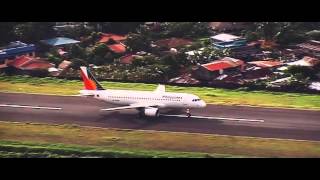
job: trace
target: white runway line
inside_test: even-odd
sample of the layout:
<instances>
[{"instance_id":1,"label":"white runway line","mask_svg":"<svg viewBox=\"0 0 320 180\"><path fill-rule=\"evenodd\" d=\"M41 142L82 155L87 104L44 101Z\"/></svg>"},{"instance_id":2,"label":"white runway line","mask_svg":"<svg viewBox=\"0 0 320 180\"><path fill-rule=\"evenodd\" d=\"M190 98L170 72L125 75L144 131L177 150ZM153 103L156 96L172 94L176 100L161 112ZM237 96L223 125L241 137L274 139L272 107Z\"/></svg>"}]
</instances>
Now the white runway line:
<instances>
[{"instance_id":1,"label":"white runway line","mask_svg":"<svg viewBox=\"0 0 320 180\"><path fill-rule=\"evenodd\" d=\"M62 108L56 107L48 107L34 106L18 105L4 104L0 104L0 107L6 107L19 108L23 108L36 109L40 109L55 110L62 110Z\"/></svg>"},{"instance_id":2,"label":"white runway line","mask_svg":"<svg viewBox=\"0 0 320 180\"><path fill-rule=\"evenodd\" d=\"M264 122L264 120L250 119L233 118L219 117L215 117L199 116L191 116L190 118L208 119L218 120L237 121L255 122ZM187 118L187 116L185 115L173 115L161 114L161 116L174 117L183 117Z\"/></svg>"}]
</instances>

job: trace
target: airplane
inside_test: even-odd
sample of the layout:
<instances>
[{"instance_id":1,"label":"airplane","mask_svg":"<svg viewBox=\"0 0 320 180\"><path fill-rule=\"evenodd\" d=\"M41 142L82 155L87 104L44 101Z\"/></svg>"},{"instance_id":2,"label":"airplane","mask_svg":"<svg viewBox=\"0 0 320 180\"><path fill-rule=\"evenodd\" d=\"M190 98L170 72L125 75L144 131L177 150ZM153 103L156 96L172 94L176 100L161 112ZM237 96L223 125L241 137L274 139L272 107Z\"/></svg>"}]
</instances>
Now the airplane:
<instances>
[{"instance_id":1,"label":"airplane","mask_svg":"<svg viewBox=\"0 0 320 180\"><path fill-rule=\"evenodd\" d=\"M118 90L104 89L101 85L92 74L87 67L81 66L80 69L80 75L82 78L84 85L84 89L79 91L81 96L86 96L93 97L111 104L118 105L122 105L114 108L101 109L101 111L115 111L129 109L138 109L140 117L160 117L159 109L165 109L163 108L174 109L186 109L187 117L191 117L190 108L202 108L206 107L206 103L197 96L192 94L182 93L178 93L166 92L165 85L159 84L157 88L153 91L142 91L122 90Z\"/></svg>"}]
</instances>

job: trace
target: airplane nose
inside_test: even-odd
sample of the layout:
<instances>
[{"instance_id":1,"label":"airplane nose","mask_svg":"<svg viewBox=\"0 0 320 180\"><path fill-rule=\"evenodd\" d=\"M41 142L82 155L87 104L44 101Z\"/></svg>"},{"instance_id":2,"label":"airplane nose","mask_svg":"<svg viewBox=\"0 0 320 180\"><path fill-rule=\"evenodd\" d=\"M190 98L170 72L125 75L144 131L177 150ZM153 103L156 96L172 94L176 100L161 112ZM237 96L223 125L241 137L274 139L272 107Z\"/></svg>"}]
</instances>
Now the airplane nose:
<instances>
[{"instance_id":1,"label":"airplane nose","mask_svg":"<svg viewBox=\"0 0 320 180\"><path fill-rule=\"evenodd\" d=\"M200 106L202 107L206 107L206 103L202 100Z\"/></svg>"}]
</instances>

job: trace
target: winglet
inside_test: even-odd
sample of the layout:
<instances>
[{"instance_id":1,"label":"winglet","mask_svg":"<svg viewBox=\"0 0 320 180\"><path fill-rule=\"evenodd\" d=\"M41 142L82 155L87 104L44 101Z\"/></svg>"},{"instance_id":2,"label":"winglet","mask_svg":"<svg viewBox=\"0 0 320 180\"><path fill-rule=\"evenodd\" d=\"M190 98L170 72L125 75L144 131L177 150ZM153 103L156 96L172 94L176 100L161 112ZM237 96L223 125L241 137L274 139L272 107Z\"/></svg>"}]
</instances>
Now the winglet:
<instances>
[{"instance_id":1,"label":"winglet","mask_svg":"<svg viewBox=\"0 0 320 180\"><path fill-rule=\"evenodd\" d=\"M165 91L165 85L162 85L160 83L154 92L159 93L164 93Z\"/></svg>"}]
</instances>

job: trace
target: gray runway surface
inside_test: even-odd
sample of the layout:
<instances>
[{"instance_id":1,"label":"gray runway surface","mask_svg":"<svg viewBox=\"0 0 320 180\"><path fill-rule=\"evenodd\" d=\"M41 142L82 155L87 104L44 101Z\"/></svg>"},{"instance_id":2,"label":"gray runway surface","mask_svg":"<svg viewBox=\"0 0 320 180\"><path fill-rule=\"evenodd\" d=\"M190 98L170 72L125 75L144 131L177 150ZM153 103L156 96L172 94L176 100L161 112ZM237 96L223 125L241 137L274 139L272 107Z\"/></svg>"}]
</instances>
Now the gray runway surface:
<instances>
[{"instance_id":1,"label":"gray runway surface","mask_svg":"<svg viewBox=\"0 0 320 180\"><path fill-rule=\"evenodd\" d=\"M248 136L306 140L320 140L320 111L297 110L249 107L231 106L213 105L209 105L204 109L195 109L190 112L197 118L186 118L183 113L166 111L161 113L165 116L162 116L158 119L152 118L142 119L138 117L136 110L129 110L113 112L100 112L101 108L115 107L116 106L87 97L55 96L6 93L0 93L0 105L14 105L50 107L55 109L38 109L7 107L0 107L0 121L7 121L36 122L46 123L65 124L76 124L89 126L132 129L155 130L164 131L187 132L228 135ZM166 116L168 115L183 115L181 116Z\"/></svg>"}]
</instances>

